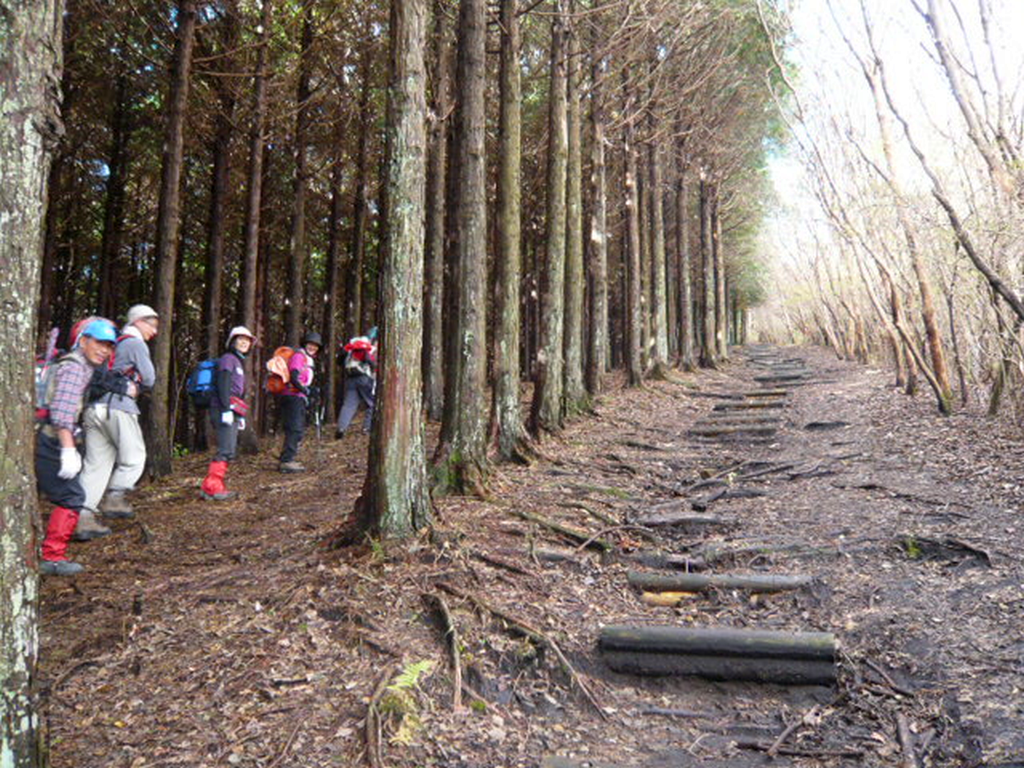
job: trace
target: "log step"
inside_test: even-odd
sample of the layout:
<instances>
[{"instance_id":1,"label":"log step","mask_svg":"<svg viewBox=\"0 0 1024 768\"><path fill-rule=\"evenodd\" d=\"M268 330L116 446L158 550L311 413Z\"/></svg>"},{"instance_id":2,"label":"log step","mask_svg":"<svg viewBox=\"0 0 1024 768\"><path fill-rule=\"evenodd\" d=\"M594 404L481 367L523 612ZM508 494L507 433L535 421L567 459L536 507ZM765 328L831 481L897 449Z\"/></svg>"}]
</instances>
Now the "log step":
<instances>
[{"instance_id":1,"label":"log step","mask_svg":"<svg viewBox=\"0 0 1024 768\"><path fill-rule=\"evenodd\" d=\"M721 403L712 406L714 411L749 410L760 409L779 409L783 408L785 403L773 400L769 401L763 400L744 400L746 401Z\"/></svg>"},{"instance_id":2,"label":"log step","mask_svg":"<svg viewBox=\"0 0 1024 768\"><path fill-rule=\"evenodd\" d=\"M629 586L648 591L686 592L705 592L714 589L736 589L753 592L777 592L790 591L806 587L813 583L813 577L805 575L765 574L654 574L630 570L627 574Z\"/></svg>"},{"instance_id":3,"label":"log step","mask_svg":"<svg viewBox=\"0 0 1024 768\"><path fill-rule=\"evenodd\" d=\"M773 436L778 430L778 426L772 426L748 424L746 425L737 425L694 427L689 430L688 434L701 437L716 437L730 435L742 435Z\"/></svg>"},{"instance_id":4,"label":"log step","mask_svg":"<svg viewBox=\"0 0 1024 768\"><path fill-rule=\"evenodd\" d=\"M724 628L687 628L675 626L607 626L601 630L598 645L602 658L614 672L643 675L674 675L697 676L715 680L737 680L789 684L833 684L836 678L835 637L829 632L786 632Z\"/></svg>"},{"instance_id":5,"label":"log step","mask_svg":"<svg viewBox=\"0 0 1024 768\"><path fill-rule=\"evenodd\" d=\"M768 413L755 412L751 413L744 413L716 412L697 420L693 426L697 427L747 425L781 426L782 422L781 414L772 412Z\"/></svg>"},{"instance_id":6,"label":"log step","mask_svg":"<svg viewBox=\"0 0 1024 768\"><path fill-rule=\"evenodd\" d=\"M804 381L811 375L808 373L786 373L782 374L774 374L757 376L753 377L755 382L776 384L786 382Z\"/></svg>"}]
</instances>

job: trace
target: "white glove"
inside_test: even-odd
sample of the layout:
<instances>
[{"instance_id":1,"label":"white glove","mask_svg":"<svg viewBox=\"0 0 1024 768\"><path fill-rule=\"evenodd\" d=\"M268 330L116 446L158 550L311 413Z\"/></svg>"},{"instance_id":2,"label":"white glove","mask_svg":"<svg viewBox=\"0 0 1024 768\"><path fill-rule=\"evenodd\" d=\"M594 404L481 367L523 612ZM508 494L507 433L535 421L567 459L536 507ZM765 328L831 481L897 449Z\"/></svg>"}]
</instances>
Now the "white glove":
<instances>
[{"instance_id":1,"label":"white glove","mask_svg":"<svg viewBox=\"0 0 1024 768\"><path fill-rule=\"evenodd\" d=\"M58 473L58 477L65 480L69 480L74 478L82 471L82 460L81 455L75 447L62 447L60 455L60 469Z\"/></svg>"},{"instance_id":2,"label":"white glove","mask_svg":"<svg viewBox=\"0 0 1024 768\"><path fill-rule=\"evenodd\" d=\"M239 417L238 420L238 427L239 431L244 431L246 426L246 421L244 417Z\"/></svg>"},{"instance_id":3,"label":"white glove","mask_svg":"<svg viewBox=\"0 0 1024 768\"><path fill-rule=\"evenodd\" d=\"M234 413L229 410L222 412L221 418L222 424L227 425L233 424L234 420Z\"/></svg>"}]
</instances>

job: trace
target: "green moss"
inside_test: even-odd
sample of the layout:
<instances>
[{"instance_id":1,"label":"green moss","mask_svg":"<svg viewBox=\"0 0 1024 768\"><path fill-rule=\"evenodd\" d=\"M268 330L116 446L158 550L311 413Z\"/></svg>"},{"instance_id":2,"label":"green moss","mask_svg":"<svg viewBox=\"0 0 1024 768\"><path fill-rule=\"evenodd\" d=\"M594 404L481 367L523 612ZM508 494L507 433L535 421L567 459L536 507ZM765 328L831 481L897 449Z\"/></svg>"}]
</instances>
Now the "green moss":
<instances>
[{"instance_id":1,"label":"green moss","mask_svg":"<svg viewBox=\"0 0 1024 768\"><path fill-rule=\"evenodd\" d=\"M916 560L922 558L923 552L913 536L907 536L904 541L904 549L909 559Z\"/></svg>"}]
</instances>

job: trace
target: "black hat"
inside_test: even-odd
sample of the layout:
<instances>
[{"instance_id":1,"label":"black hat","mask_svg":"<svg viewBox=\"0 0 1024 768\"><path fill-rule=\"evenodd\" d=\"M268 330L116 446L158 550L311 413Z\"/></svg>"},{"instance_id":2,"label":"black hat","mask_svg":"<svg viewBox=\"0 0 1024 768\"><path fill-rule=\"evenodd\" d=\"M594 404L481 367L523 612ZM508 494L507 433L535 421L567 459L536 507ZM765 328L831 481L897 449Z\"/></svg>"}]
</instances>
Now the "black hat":
<instances>
[{"instance_id":1,"label":"black hat","mask_svg":"<svg viewBox=\"0 0 1024 768\"><path fill-rule=\"evenodd\" d=\"M311 331L306 333L301 342L303 346L310 343L315 344L319 347L323 347L322 336L317 332Z\"/></svg>"}]
</instances>

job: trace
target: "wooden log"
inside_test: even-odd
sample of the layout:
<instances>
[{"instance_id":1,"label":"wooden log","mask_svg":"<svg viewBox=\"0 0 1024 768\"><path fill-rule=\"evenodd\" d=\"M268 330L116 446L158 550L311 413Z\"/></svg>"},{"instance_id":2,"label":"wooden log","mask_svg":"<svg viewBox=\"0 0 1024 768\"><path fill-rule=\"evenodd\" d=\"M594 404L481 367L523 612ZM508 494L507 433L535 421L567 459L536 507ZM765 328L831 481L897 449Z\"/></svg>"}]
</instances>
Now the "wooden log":
<instances>
[{"instance_id":1,"label":"wooden log","mask_svg":"<svg viewBox=\"0 0 1024 768\"><path fill-rule=\"evenodd\" d=\"M648 527L677 526L713 526L726 524L726 522L716 517L696 515L682 509L678 508L673 510L668 509L648 514L637 518L636 523ZM688 504L684 499L679 505Z\"/></svg>"},{"instance_id":2,"label":"wooden log","mask_svg":"<svg viewBox=\"0 0 1024 768\"><path fill-rule=\"evenodd\" d=\"M599 638L599 650L605 662L615 671L641 675L675 675L698 676L716 680L741 680L790 684L834 684L836 676L834 635L821 632L784 632L722 628L687 628L672 626L610 626L602 629Z\"/></svg>"},{"instance_id":3,"label":"wooden log","mask_svg":"<svg viewBox=\"0 0 1024 768\"><path fill-rule=\"evenodd\" d=\"M776 389L765 388L753 391L748 391L741 393L743 398L752 399L757 399L769 397L778 398L784 398L789 396L789 390L780 388Z\"/></svg>"},{"instance_id":4,"label":"wooden log","mask_svg":"<svg viewBox=\"0 0 1024 768\"><path fill-rule=\"evenodd\" d=\"M749 425L736 425L714 426L694 427L689 430L687 434L703 437L716 437L726 435L748 435L771 436L775 434L778 430L778 426L747 424Z\"/></svg>"},{"instance_id":5,"label":"wooden log","mask_svg":"<svg viewBox=\"0 0 1024 768\"><path fill-rule=\"evenodd\" d=\"M715 588L726 589L737 589L755 592L777 592L794 590L808 586L814 581L810 575L760 574L675 574L668 575L629 571L627 577L630 586L647 591L680 592L705 592Z\"/></svg>"},{"instance_id":6,"label":"wooden log","mask_svg":"<svg viewBox=\"0 0 1024 768\"><path fill-rule=\"evenodd\" d=\"M772 374L762 375L753 377L755 382L775 384L785 382L805 381L810 375L809 373L774 373Z\"/></svg>"},{"instance_id":7,"label":"wooden log","mask_svg":"<svg viewBox=\"0 0 1024 768\"><path fill-rule=\"evenodd\" d=\"M712 412L698 420L696 425L741 424L751 423L756 424L777 424L782 422L782 415L775 412L742 412Z\"/></svg>"},{"instance_id":8,"label":"wooden log","mask_svg":"<svg viewBox=\"0 0 1024 768\"><path fill-rule=\"evenodd\" d=\"M749 410L758 409L780 409L784 407L785 403L775 400L768 401L762 400L744 400L744 401L720 403L713 406L713 411Z\"/></svg>"},{"instance_id":9,"label":"wooden log","mask_svg":"<svg viewBox=\"0 0 1024 768\"><path fill-rule=\"evenodd\" d=\"M744 426L748 425L780 428L783 423L780 415L775 412L764 413L756 412L749 414L711 414L695 423L694 427L699 429L729 426Z\"/></svg>"}]
</instances>

